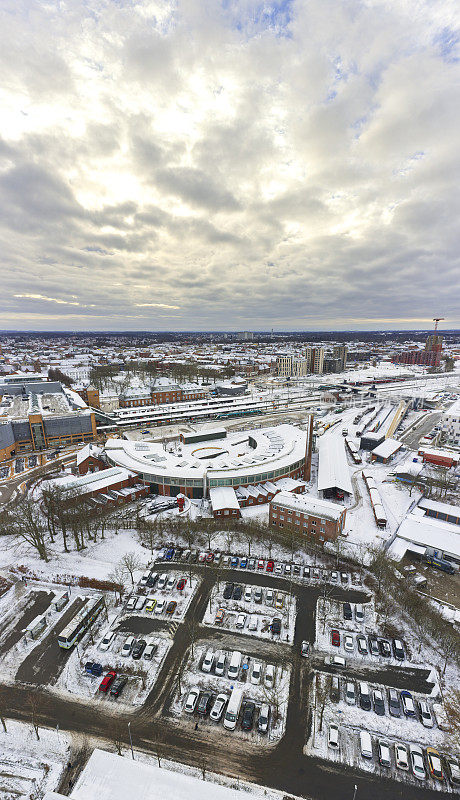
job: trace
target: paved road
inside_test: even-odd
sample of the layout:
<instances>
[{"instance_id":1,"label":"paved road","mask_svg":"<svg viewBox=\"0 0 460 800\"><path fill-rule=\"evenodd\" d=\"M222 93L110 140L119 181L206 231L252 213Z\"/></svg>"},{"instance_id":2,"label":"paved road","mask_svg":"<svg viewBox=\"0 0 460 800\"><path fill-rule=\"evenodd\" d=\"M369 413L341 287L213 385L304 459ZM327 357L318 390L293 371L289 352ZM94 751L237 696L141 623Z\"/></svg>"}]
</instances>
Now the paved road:
<instances>
[{"instance_id":1,"label":"paved road","mask_svg":"<svg viewBox=\"0 0 460 800\"><path fill-rule=\"evenodd\" d=\"M14 627L5 638L0 647L0 657L13 647L23 637L25 628L38 616L44 613L48 608L55 594L51 591L39 591L30 593L27 599L26 609L23 614L16 623Z\"/></svg>"},{"instance_id":2,"label":"paved road","mask_svg":"<svg viewBox=\"0 0 460 800\"><path fill-rule=\"evenodd\" d=\"M201 571L203 578L188 608L185 620L180 624L154 686L142 708L129 713L48 694L45 689L41 691L42 705L38 713L41 723L54 728L58 722L61 729L109 740L115 717L122 724L121 736L127 745L129 740L127 723L131 722L133 745L154 753L159 749L163 756L197 766L205 762L209 770L267 785L283 792L317 800L351 799L357 784L357 800L417 800L447 797L452 795L365 774L351 768L304 756L303 749L307 733L308 715L307 696L311 676L309 662L296 656L301 638L312 638L314 627L313 610L321 588L292 583L292 590L297 596L298 613L293 646L244 638L244 651L253 650L257 655L259 647L272 647L274 656L286 653L292 660L292 674L285 735L276 746L263 747L221 730L214 737L208 725L197 731L180 719L174 719L167 713L175 690L175 679L178 667L196 636L214 638L214 629L200 625L198 634L191 623L202 619L215 578L213 571L196 566L193 571ZM49 681L49 656L55 653L48 645L41 644L42 660L34 671L31 659L27 666L18 670L17 680L27 679L36 684ZM9 688L9 716L20 719L29 719L28 687L17 684ZM245 574L236 571L228 573L228 579L255 585L267 584L267 576L249 572ZM366 593L332 587L338 599L363 600ZM279 588L289 589L289 581L275 576L270 582ZM237 634L218 631L217 636L237 638ZM178 564L162 565L166 569L178 569Z\"/></svg>"},{"instance_id":3,"label":"paved road","mask_svg":"<svg viewBox=\"0 0 460 800\"><path fill-rule=\"evenodd\" d=\"M419 441L423 436L431 431L441 418L442 414L439 412L435 412L435 413L428 415L424 421L413 429L406 435L401 437L405 446L418 451Z\"/></svg>"}]
</instances>

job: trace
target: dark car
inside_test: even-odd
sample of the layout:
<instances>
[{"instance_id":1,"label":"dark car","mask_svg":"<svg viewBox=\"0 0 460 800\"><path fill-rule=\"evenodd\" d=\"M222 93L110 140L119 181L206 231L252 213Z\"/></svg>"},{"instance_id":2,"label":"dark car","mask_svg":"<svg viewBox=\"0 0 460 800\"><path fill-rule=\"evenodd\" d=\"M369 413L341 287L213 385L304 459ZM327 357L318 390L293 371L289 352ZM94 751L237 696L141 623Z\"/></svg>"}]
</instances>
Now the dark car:
<instances>
[{"instance_id":1,"label":"dark car","mask_svg":"<svg viewBox=\"0 0 460 800\"><path fill-rule=\"evenodd\" d=\"M99 686L99 692L107 693L110 687L117 676L117 672L114 670L110 670L104 677Z\"/></svg>"},{"instance_id":2,"label":"dark car","mask_svg":"<svg viewBox=\"0 0 460 800\"><path fill-rule=\"evenodd\" d=\"M395 658L399 660L404 660L405 654L403 643L398 639L393 639L392 644L393 653Z\"/></svg>"},{"instance_id":3,"label":"dark car","mask_svg":"<svg viewBox=\"0 0 460 800\"><path fill-rule=\"evenodd\" d=\"M253 570L255 570L256 564L256 560L252 558L251 557L248 561L248 569Z\"/></svg>"},{"instance_id":4,"label":"dark car","mask_svg":"<svg viewBox=\"0 0 460 800\"><path fill-rule=\"evenodd\" d=\"M347 603L343 603L343 618L346 620L351 620L352 618L352 609L350 603L346 602Z\"/></svg>"},{"instance_id":5,"label":"dark car","mask_svg":"<svg viewBox=\"0 0 460 800\"><path fill-rule=\"evenodd\" d=\"M110 695L115 697L119 697L122 693L123 689L127 682L127 677L121 676L114 680L110 690Z\"/></svg>"},{"instance_id":6,"label":"dark car","mask_svg":"<svg viewBox=\"0 0 460 800\"><path fill-rule=\"evenodd\" d=\"M398 693L396 689L390 688L388 692L388 702L389 712L391 716L400 718L401 714L401 709L399 697Z\"/></svg>"},{"instance_id":7,"label":"dark car","mask_svg":"<svg viewBox=\"0 0 460 800\"><path fill-rule=\"evenodd\" d=\"M233 599L238 600L240 600L242 596L242 588L240 585L236 585L234 588L233 593Z\"/></svg>"},{"instance_id":8,"label":"dark car","mask_svg":"<svg viewBox=\"0 0 460 800\"><path fill-rule=\"evenodd\" d=\"M172 560L173 558L174 552L174 548L172 547L168 549L165 555L165 559L168 560Z\"/></svg>"},{"instance_id":9,"label":"dark car","mask_svg":"<svg viewBox=\"0 0 460 800\"><path fill-rule=\"evenodd\" d=\"M175 549L174 558L175 560L179 560L181 558L184 551L184 548L182 547L178 547Z\"/></svg>"},{"instance_id":10,"label":"dark car","mask_svg":"<svg viewBox=\"0 0 460 800\"><path fill-rule=\"evenodd\" d=\"M184 590L186 583L187 578L182 578L177 582L176 589L180 591Z\"/></svg>"},{"instance_id":11,"label":"dark car","mask_svg":"<svg viewBox=\"0 0 460 800\"><path fill-rule=\"evenodd\" d=\"M367 711L371 711L371 699L370 695L369 690L366 684L361 683L359 687L359 704L362 709Z\"/></svg>"},{"instance_id":12,"label":"dark car","mask_svg":"<svg viewBox=\"0 0 460 800\"><path fill-rule=\"evenodd\" d=\"M379 647L381 655L387 658L391 656L391 647L389 641L383 639L379 641Z\"/></svg>"},{"instance_id":13,"label":"dark car","mask_svg":"<svg viewBox=\"0 0 460 800\"><path fill-rule=\"evenodd\" d=\"M234 589L235 588L233 583L227 583L225 587L223 593L223 598L225 599L229 599L232 597Z\"/></svg>"},{"instance_id":14,"label":"dark car","mask_svg":"<svg viewBox=\"0 0 460 800\"><path fill-rule=\"evenodd\" d=\"M301 569L299 565L295 564L294 563L292 570L293 568L293 574L296 575L300 575Z\"/></svg>"},{"instance_id":15,"label":"dark car","mask_svg":"<svg viewBox=\"0 0 460 800\"><path fill-rule=\"evenodd\" d=\"M145 648L147 644L146 640L140 639L136 641L131 654L133 659L137 660L141 658Z\"/></svg>"},{"instance_id":16,"label":"dark car","mask_svg":"<svg viewBox=\"0 0 460 800\"><path fill-rule=\"evenodd\" d=\"M255 711L256 707L254 702L249 701L245 703L243 710L241 726L242 730L248 731L253 729Z\"/></svg>"},{"instance_id":17,"label":"dark car","mask_svg":"<svg viewBox=\"0 0 460 800\"><path fill-rule=\"evenodd\" d=\"M193 551L190 555L190 562L192 563L196 563L198 559L198 551Z\"/></svg>"},{"instance_id":18,"label":"dark car","mask_svg":"<svg viewBox=\"0 0 460 800\"><path fill-rule=\"evenodd\" d=\"M247 558L242 558L240 562L240 567L241 569L245 569L247 568L248 560Z\"/></svg>"},{"instance_id":19,"label":"dark car","mask_svg":"<svg viewBox=\"0 0 460 800\"><path fill-rule=\"evenodd\" d=\"M281 631L281 619L276 617L272 619L271 630L271 631L273 635L280 635Z\"/></svg>"},{"instance_id":20,"label":"dark car","mask_svg":"<svg viewBox=\"0 0 460 800\"><path fill-rule=\"evenodd\" d=\"M103 668L101 664L97 662L85 662L85 670L87 673L98 677L102 675L103 671Z\"/></svg>"},{"instance_id":21,"label":"dark car","mask_svg":"<svg viewBox=\"0 0 460 800\"><path fill-rule=\"evenodd\" d=\"M375 713L381 716L385 716L385 706L384 702L383 693L379 690L374 690L373 695L373 699L374 709Z\"/></svg>"},{"instance_id":22,"label":"dark car","mask_svg":"<svg viewBox=\"0 0 460 800\"><path fill-rule=\"evenodd\" d=\"M207 716L211 708L212 702L212 693L206 691L201 693L198 702L196 709L197 713L202 716Z\"/></svg>"},{"instance_id":23,"label":"dark car","mask_svg":"<svg viewBox=\"0 0 460 800\"><path fill-rule=\"evenodd\" d=\"M206 563L212 563L214 560L214 553L212 552L208 552L206 556Z\"/></svg>"},{"instance_id":24,"label":"dark car","mask_svg":"<svg viewBox=\"0 0 460 800\"><path fill-rule=\"evenodd\" d=\"M159 576L158 573L151 573L147 581L147 587L152 588L154 587L157 581Z\"/></svg>"},{"instance_id":25,"label":"dark car","mask_svg":"<svg viewBox=\"0 0 460 800\"><path fill-rule=\"evenodd\" d=\"M374 636L369 634L368 638L369 648L371 654L374 655L379 655L380 651L379 648L378 639Z\"/></svg>"},{"instance_id":26,"label":"dark car","mask_svg":"<svg viewBox=\"0 0 460 800\"><path fill-rule=\"evenodd\" d=\"M166 610L166 614L173 615L177 607L177 602L175 601L170 601L167 606Z\"/></svg>"}]
</instances>

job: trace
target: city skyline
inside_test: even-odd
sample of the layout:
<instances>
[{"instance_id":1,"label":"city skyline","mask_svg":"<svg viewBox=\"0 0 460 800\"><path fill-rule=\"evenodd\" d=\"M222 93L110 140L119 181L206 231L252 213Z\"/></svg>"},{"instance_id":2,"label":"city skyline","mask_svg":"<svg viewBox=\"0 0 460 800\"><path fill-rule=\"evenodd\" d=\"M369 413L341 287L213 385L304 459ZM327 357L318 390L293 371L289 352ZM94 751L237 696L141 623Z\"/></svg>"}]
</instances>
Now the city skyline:
<instances>
[{"instance_id":1,"label":"city skyline","mask_svg":"<svg viewBox=\"0 0 460 800\"><path fill-rule=\"evenodd\" d=\"M363 330L430 330L433 315L442 314L447 329L459 329L458 183L459 57L458 14L455 3L400 2L341 4L337 0L271 3L161 2L73 3L71 9L25 1L4 3L0 12L0 62L2 73L0 172L1 317L3 330L76 331Z\"/></svg>"}]
</instances>

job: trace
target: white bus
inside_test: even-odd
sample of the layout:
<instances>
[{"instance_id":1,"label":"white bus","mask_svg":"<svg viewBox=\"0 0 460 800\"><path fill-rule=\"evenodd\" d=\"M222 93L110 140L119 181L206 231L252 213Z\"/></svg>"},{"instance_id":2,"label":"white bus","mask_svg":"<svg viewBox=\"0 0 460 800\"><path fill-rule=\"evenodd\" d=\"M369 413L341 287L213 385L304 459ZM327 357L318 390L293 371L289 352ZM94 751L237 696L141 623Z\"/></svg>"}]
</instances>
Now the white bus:
<instances>
[{"instance_id":1,"label":"white bus","mask_svg":"<svg viewBox=\"0 0 460 800\"><path fill-rule=\"evenodd\" d=\"M105 600L103 596L96 600L89 598L86 600L84 606L77 612L73 618L62 631L58 636L58 643L61 648L68 649L72 647L84 634L105 607Z\"/></svg>"},{"instance_id":2,"label":"white bus","mask_svg":"<svg viewBox=\"0 0 460 800\"><path fill-rule=\"evenodd\" d=\"M224 720L224 727L228 730L233 730L236 728L237 722L243 699L243 687L235 687L232 691L225 715Z\"/></svg>"}]
</instances>

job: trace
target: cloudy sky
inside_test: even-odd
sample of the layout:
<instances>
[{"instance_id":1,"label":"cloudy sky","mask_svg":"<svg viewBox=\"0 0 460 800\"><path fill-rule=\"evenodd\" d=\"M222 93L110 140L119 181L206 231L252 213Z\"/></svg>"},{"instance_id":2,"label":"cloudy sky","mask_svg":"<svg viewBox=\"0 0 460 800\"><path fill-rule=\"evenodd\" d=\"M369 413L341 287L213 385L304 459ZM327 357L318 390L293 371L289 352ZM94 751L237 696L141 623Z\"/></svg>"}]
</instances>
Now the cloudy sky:
<instances>
[{"instance_id":1,"label":"cloudy sky","mask_svg":"<svg viewBox=\"0 0 460 800\"><path fill-rule=\"evenodd\" d=\"M444 316L446 328L460 327L460 11L456 0L179 0L1 0L0 15L0 328L77 330L324 329L427 328L432 316Z\"/></svg>"}]
</instances>

